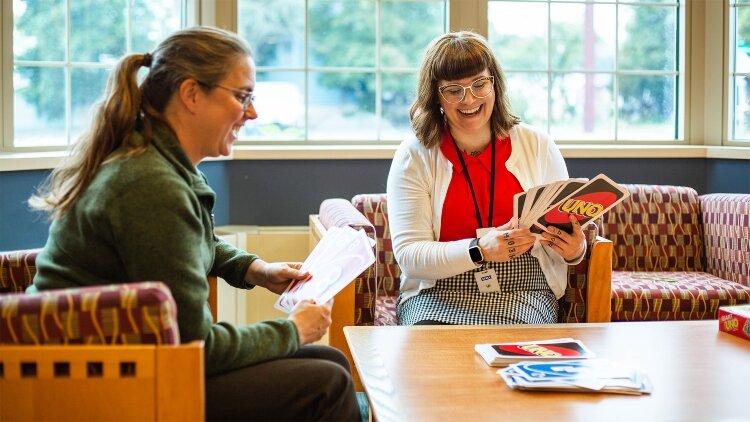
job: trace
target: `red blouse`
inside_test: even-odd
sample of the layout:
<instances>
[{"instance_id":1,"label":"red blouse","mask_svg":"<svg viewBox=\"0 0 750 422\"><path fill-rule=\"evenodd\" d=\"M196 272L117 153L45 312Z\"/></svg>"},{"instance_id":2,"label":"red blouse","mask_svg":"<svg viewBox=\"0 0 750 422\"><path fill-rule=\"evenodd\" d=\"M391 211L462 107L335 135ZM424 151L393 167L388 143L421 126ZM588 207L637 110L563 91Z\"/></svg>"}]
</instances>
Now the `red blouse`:
<instances>
[{"instance_id":1,"label":"red blouse","mask_svg":"<svg viewBox=\"0 0 750 422\"><path fill-rule=\"evenodd\" d=\"M474 203L469 186L457 154L457 149L450 133L446 130L440 147L442 154L453 164L453 172L443 205L441 221L440 241L449 241L476 237L477 221ZM507 170L505 163L508 159L512 149L509 137L502 138L496 137L495 176L495 187L492 225L496 227L505 224L513 217L513 196L523 190L516 177ZM473 185L482 221L482 226L486 226L489 209L491 157L492 149L491 144L477 157L461 152Z\"/></svg>"}]
</instances>

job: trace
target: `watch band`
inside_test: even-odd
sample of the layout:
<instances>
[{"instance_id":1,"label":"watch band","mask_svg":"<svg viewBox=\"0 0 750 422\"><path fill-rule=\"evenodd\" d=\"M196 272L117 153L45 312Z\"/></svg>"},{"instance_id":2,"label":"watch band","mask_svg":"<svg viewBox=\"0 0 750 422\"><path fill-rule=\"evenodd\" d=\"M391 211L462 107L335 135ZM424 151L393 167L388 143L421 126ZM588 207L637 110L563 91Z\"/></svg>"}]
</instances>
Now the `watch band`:
<instances>
[{"instance_id":1,"label":"watch band","mask_svg":"<svg viewBox=\"0 0 750 422\"><path fill-rule=\"evenodd\" d=\"M477 265L483 265L485 262L481 249L478 244L479 240L478 238L474 238L471 242L469 246L469 255L473 262Z\"/></svg>"}]
</instances>

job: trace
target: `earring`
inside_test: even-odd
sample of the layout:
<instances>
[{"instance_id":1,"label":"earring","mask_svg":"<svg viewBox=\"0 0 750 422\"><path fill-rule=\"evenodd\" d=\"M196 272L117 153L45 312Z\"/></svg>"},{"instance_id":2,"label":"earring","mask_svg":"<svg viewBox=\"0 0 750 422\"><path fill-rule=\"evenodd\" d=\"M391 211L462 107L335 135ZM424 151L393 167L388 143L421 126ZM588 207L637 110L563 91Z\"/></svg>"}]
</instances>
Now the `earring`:
<instances>
[{"instance_id":1,"label":"earring","mask_svg":"<svg viewBox=\"0 0 750 422\"><path fill-rule=\"evenodd\" d=\"M441 106L439 109L441 115L445 114L444 113L444 110Z\"/></svg>"}]
</instances>

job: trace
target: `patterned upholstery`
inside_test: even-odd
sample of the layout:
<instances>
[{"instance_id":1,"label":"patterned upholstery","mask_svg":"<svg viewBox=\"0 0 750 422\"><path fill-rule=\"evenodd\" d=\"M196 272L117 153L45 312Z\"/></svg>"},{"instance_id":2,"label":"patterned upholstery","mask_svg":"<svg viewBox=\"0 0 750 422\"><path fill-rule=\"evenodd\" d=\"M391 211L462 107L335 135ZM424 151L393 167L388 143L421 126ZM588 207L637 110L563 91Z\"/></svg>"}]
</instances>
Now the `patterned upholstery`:
<instances>
[{"instance_id":1,"label":"patterned upholstery","mask_svg":"<svg viewBox=\"0 0 750 422\"><path fill-rule=\"evenodd\" d=\"M355 325L397 325L396 310L396 302L400 287L400 270L394 256L389 229L386 194L357 194L351 201L351 205L340 199L332 199L324 201L320 209L320 220L326 228L335 225L349 224L356 228L367 226L361 219L362 214L374 230L376 242L376 263L355 280ZM560 322L584 322L586 313L586 292L589 246L586 257L579 265L570 267L569 276L569 285L561 304ZM590 245L597 233L597 227L586 228L587 239ZM358 212L359 216L352 215L352 204Z\"/></svg>"},{"instance_id":2,"label":"patterned upholstery","mask_svg":"<svg viewBox=\"0 0 750 422\"><path fill-rule=\"evenodd\" d=\"M707 267L706 271L726 280L730 280L745 286L750 286L750 194L708 194L699 197L702 209L702 218Z\"/></svg>"},{"instance_id":3,"label":"patterned upholstery","mask_svg":"<svg viewBox=\"0 0 750 422\"><path fill-rule=\"evenodd\" d=\"M22 250L0 253L0 294L9 293L23 293L27 287L32 284L33 278L36 272L35 260L41 249L31 249L29 250Z\"/></svg>"},{"instance_id":4,"label":"patterned upholstery","mask_svg":"<svg viewBox=\"0 0 750 422\"><path fill-rule=\"evenodd\" d=\"M604 215L600 231L603 236L613 241L612 308L612 321L623 321L717 319L719 306L750 302L750 286L748 267L750 260L750 247L748 242L750 195L718 194L699 196L693 188L661 185L622 185L630 191L631 197Z\"/></svg>"},{"instance_id":5,"label":"patterned upholstery","mask_svg":"<svg viewBox=\"0 0 750 422\"><path fill-rule=\"evenodd\" d=\"M15 293L0 296L0 344L32 345L51 344L71 345L76 344L169 344L174 345L179 344L179 334L176 316L176 305L167 286L160 282L144 282L93 287L51 290L36 294Z\"/></svg>"},{"instance_id":6,"label":"patterned upholstery","mask_svg":"<svg viewBox=\"0 0 750 422\"><path fill-rule=\"evenodd\" d=\"M179 334L176 316L176 305L167 286L160 282L148 282L44 291L38 294L24 294L25 288L31 285L36 271L35 261L40 249L0 252L0 327L0 344L32 345L51 344L179 344Z\"/></svg>"}]
</instances>

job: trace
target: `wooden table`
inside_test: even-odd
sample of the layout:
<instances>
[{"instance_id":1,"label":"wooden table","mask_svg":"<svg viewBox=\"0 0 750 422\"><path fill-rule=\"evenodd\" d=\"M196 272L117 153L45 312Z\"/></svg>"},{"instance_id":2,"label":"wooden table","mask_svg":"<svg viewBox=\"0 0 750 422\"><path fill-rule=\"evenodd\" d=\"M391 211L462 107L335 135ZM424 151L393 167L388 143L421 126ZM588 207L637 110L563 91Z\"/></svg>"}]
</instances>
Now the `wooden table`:
<instances>
[{"instance_id":1,"label":"wooden table","mask_svg":"<svg viewBox=\"0 0 750 422\"><path fill-rule=\"evenodd\" d=\"M352 326L344 329L355 362L376 419L380 421L402 420L407 421L464 420L483 421L505 420L582 421L685 421L750 420L750 342L719 331L717 320L704 321L537 325L533 326L458 326L384 327ZM548 339L570 337L580 339L599 357L633 365L645 371L654 386L652 395L632 396L608 394L533 392L510 390L496 373L497 369L489 367L473 350L473 344Z\"/></svg>"}]
</instances>

